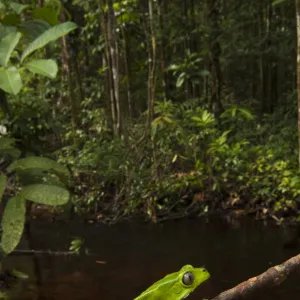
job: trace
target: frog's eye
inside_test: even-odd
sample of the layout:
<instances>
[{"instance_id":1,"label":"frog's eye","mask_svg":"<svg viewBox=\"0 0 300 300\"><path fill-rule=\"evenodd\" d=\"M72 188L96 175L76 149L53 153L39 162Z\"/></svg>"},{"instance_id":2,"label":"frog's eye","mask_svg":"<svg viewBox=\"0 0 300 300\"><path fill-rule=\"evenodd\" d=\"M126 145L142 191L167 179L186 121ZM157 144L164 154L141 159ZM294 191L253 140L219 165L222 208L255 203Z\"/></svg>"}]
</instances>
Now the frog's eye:
<instances>
[{"instance_id":1,"label":"frog's eye","mask_svg":"<svg viewBox=\"0 0 300 300\"><path fill-rule=\"evenodd\" d=\"M183 276L182 280L183 284L188 285L192 285L194 281L194 276L192 272L186 272Z\"/></svg>"}]
</instances>

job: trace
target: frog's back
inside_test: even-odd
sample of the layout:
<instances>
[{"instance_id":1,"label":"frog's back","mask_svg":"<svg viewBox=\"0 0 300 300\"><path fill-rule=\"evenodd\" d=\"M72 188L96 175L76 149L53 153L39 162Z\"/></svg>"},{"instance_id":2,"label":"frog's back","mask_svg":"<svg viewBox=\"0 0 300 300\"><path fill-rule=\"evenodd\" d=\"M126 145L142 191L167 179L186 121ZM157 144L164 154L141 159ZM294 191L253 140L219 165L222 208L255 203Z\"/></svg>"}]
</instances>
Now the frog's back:
<instances>
[{"instance_id":1,"label":"frog's back","mask_svg":"<svg viewBox=\"0 0 300 300\"><path fill-rule=\"evenodd\" d=\"M154 299L161 300L170 300L174 299L172 296L172 288L169 288L174 284L174 280L176 282L174 279L173 274L170 274L166 276L161 280L155 283L140 295L133 300L150 300Z\"/></svg>"}]
</instances>

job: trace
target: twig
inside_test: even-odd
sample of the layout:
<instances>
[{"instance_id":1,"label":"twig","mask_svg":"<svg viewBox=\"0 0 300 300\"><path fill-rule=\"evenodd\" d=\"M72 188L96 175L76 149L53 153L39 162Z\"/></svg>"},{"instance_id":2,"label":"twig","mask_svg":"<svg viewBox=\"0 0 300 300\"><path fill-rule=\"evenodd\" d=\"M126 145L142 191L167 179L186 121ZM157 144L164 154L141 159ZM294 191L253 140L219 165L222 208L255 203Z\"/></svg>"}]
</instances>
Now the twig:
<instances>
[{"instance_id":1,"label":"twig","mask_svg":"<svg viewBox=\"0 0 300 300\"><path fill-rule=\"evenodd\" d=\"M210 300L230 300L234 299L235 300L243 298L247 295L252 293L261 288L268 286L273 286L281 284L287 277L298 269L300 270L300 254L296 256L279 265L273 267L269 269L265 272L255 277L249 279L241 283L235 287L222 293L216 297Z\"/></svg>"},{"instance_id":2,"label":"twig","mask_svg":"<svg viewBox=\"0 0 300 300\"><path fill-rule=\"evenodd\" d=\"M45 250L47 251L39 250L25 250L17 249L12 252L12 255L47 255L60 256L75 255L77 254L73 251L57 251Z\"/></svg>"}]
</instances>

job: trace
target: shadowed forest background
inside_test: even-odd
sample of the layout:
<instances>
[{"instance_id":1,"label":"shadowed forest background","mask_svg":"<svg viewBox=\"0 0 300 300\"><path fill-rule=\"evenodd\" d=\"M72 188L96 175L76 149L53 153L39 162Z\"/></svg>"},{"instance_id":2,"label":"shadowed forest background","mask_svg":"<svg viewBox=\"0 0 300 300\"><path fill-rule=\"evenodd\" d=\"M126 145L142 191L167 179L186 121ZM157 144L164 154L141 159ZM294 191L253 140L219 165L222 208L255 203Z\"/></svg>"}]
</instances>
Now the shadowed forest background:
<instances>
[{"instance_id":1,"label":"shadowed forest background","mask_svg":"<svg viewBox=\"0 0 300 300\"><path fill-rule=\"evenodd\" d=\"M28 300L105 299L131 299L156 280L188 263L197 266L205 265L213 277L208 283L193 293L194 299L200 299L198 290L208 298L299 253L300 215L300 0L113 0L0 0L0 200L1 232L0 253L0 298L12 292ZM292 299L299 295L298 277L293 278L285 285L262 290L265 299ZM30 276L20 291L10 287L21 277L15 267ZM167 287L163 294L173 289Z\"/></svg>"},{"instance_id":2,"label":"shadowed forest background","mask_svg":"<svg viewBox=\"0 0 300 300\"><path fill-rule=\"evenodd\" d=\"M136 0L120 1L105 0L41 1L22 1L22 5L31 4L21 19L14 11L2 16L2 26L17 26L26 32L26 26L21 24L24 18L34 19L36 32L42 33L45 27L68 21L76 23L78 28L60 40L37 52L34 57L53 58L58 62L59 72L55 79L22 74L24 86L17 95L2 93L0 121L6 135L15 139L15 146L21 153L21 157L34 156L49 157L67 166L72 176L71 191L74 210L116 220L123 216L146 215L152 219L196 215L223 209L233 209L240 213L253 213L258 216L273 216L278 222L283 217L298 218L300 182L298 161L296 67L297 41L295 3L291 1L250 0L246 2L211 0L207 1L183 0L140 1ZM8 192L14 188L15 180ZM3 171L7 164L3 163Z\"/></svg>"}]
</instances>

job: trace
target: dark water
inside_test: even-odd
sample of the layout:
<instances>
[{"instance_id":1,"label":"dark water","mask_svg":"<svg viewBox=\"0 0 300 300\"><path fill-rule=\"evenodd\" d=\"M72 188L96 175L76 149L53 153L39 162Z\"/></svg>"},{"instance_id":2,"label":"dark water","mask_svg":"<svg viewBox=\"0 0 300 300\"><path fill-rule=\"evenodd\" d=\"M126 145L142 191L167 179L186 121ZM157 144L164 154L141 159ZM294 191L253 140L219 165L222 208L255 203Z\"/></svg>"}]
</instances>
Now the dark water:
<instances>
[{"instance_id":1,"label":"dark water","mask_svg":"<svg viewBox=\"0 0 300 300\"><path fill-rule=\"evenodd\" d=\"M219 219L209 220L189 220L171 221L163 224L155 225L131 222L111 226L87 224L80 222L53 224L43 221L34 221L33 226L33 241L35 249L67 250L72 236L81 236L85 238L85 244L94 255L90 256L38 256L35 263L32 256L13 256L8 259L6 267L13 267L30 275L31 279L26 285L25 291L20 299L25 300L66 300L105 299L109 300L126 299L132 299L153 283L167 274L178 270L186 263L196 266L204 266L208 269L212 276L210 280L196 290L188 299L210 298L242 281L259 274L273 265L279 264L299 252L299 249L287 250L283 248L284 235L283 230L275 225L246 220L231 222ZM280 286L251 296L250 299L299 299L300 291L300 273L293 276ZM25 248L27 243L24 239L20 247ZM98 263L105 260L106 264Z\"/></svg>"}]
</instances>

